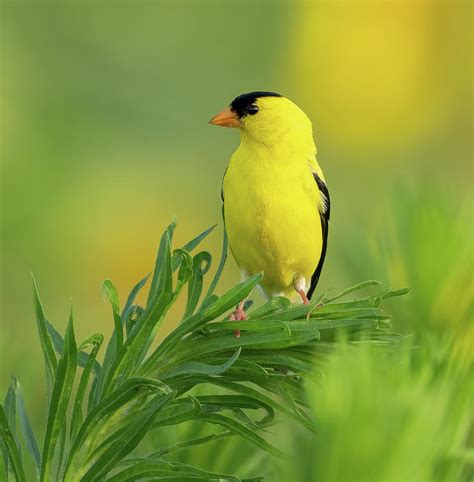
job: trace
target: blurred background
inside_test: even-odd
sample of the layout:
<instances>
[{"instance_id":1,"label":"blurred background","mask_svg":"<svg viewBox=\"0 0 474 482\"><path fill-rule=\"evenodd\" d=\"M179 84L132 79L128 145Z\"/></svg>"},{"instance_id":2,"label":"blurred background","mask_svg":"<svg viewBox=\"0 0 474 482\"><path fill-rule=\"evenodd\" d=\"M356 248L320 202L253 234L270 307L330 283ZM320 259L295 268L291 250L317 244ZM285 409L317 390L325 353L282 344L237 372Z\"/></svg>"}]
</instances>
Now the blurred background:
<instances>
[{"instance_id":1,"label":"blurred background","mask_svg":"<svg viewBox=\"0 0 474 482\"><path fill-rule=\"evenodd\" d=\"M207 121L240 93L255 90L278 91L296 102L313 120L318 156L331 192L332 214L328 255L318 289L341 288L372 278L390 286L411 286L411 295L390 305L396 331L412 334L421 347L416 362L430 372L454 362L465 389L474 379L461 377L468 372L473 352L473 313L472 3L428 0L421 2L66 2L2 2L1 7L1 281L0 386L5 388L13 371L22 382L35 428L44 424L44 376L34 318L30 272L34 273L48 318L63 332L72 298L79 340L94 331L107 333L113 328L109 309L98 292L102 280L110 277L123 295L152 268L159 237L174 213L178 217L177 246L216 222L218 227L204 246L218 258L222 234L220 184L227 162L239 141L237 132L208 126ZM351 481L338 464L337 450L350 450L339 441L354 435L354 420L336 423L332 409L340 391L350 401L360 390L374 386L373 361L359 362L367 376L349 393L332 380L320 398L324 419L318 446L288 430L284 438L324 455L333 446L327 458L329 472L304 466L298 480ZM444 403L438 415L449 415L454 392L472 398L472 389L460 390L452 375L436 393L424 390L425 377L412 371L406 378L392 377L377 387L400 419ZM402 472L418 478L401 478L397 457L390 467L375 468L373 479L365 473L361 480L433 480L450 471ZM200 453L198 462L233 471L259 469L259 458L243 465L227 446L227 455ZM356 413L364 440L375 440L377 432L363 432L372 423L382 424L383 416L360 401ZM450 441L455 455L467 439L466 417L459 417L460 428ZM220 293L240 279L232 259L226 265ZM370 443L358 463L381 456ZM438 464L439 447L424 458L431 468ZM410 453L408 446L393 448L400 458ZM402 394L398 404L388 395L399 389ZM427 444L441 434L425 431ZM419 386L419 398L412 396L411 386ZM328 373L342 367L339 357ZM240 455L255 452L243 446ZM432 425L423 419L416 428Z\"/></svg>"}]
</instances>

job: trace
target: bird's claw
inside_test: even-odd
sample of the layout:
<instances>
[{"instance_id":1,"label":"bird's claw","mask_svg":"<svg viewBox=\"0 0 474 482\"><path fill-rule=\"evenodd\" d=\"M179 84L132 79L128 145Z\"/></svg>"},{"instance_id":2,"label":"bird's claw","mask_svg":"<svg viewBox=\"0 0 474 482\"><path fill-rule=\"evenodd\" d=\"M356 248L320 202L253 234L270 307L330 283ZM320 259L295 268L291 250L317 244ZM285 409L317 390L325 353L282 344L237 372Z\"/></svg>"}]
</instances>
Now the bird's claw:
<instances>
[{"instance_id":1,"label":"bird's claw","mask_svg":"<svg viewBox=\"0 0 474 482\"><path fill-rule=\"evenodd\" d=\"M239 307L230 315L229 320L232 321L243 321L248 319L248 318L245 312L241 306L239 304ZM235 336L236 338L240 338L240 330L236 330L235 332Z\"/></svg>"},{"instance_id":2,"label":"bird's claw","mask_svg":"<svg viewBox=\"0 0 474 482\"><path fill-rule=\"evenodd\" d=\"M234 321L240 321L247 320L248 318L244 310L239 308L238 308L230 315L229 320Z\"/></svg>"}]
</instances>

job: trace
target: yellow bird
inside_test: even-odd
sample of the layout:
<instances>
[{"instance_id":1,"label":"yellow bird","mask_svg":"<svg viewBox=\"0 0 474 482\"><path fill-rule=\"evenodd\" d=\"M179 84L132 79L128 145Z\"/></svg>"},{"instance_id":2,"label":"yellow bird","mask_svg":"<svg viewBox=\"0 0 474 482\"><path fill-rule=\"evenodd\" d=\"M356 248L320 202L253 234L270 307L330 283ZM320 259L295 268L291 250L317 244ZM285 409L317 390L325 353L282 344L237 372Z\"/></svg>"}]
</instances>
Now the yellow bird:
<instances>
[{"instance_id":1,"label":"yellow bird","mask_svg":"<svg viewBox=\"0 0 474 482\"><path fill-rule=\"evenodd\" d=\"M318 283L326 253L330 210L330 198L322 171L317 161L311 121L301 109L285 97L272 92L251 92L236 97L226 109L212 118L211 124L239 129L241 143L233 155L224 175L222 190L225 226L231 251L244 279L259 272L264 274L260 287L267 298L282 295L292 300L299 297L307 305ZM232 318L239 320L246 319L242 300Z\"/></svg>"}]
</instances>

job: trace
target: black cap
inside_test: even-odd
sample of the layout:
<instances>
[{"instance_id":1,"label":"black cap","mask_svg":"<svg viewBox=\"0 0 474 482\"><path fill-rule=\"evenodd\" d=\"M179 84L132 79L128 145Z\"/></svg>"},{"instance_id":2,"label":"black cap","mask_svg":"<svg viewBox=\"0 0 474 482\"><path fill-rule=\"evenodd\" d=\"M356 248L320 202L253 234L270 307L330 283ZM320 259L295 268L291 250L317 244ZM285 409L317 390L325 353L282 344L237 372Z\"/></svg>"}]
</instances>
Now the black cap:
<instances>
[{"instance_id":1,"label":"black cap","mask_svg":"<svg viewBox=\"0 0 474 482\"><path fill-rule=\"evenodd\" d=\"M242 94L237 97L231 102L230 107L232 111L236 113L239 117L243 117L248 114L247 108L255 102L257 98L266 97L282 97L282 95L272 92L260 91L253 92Z\"/></svg>"}]
</instances>

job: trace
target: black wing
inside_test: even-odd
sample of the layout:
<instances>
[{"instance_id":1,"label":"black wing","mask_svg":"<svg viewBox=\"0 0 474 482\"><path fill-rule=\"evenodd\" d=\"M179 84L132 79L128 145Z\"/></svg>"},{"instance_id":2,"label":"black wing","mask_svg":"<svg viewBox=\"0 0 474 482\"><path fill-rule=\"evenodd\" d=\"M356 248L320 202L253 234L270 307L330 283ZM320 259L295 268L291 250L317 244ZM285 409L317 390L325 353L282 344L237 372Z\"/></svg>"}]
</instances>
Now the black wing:
<instances>
[{"instance_id":1,"label":"black wing","mask_svg":"<svg viewBox=\"0 0 474 482\"><path fill-rule=\"evenodd\" d=\"M221 185L221 191L220 193L222 202L224 202L224 192L223 188L225 175L226 175L228 167L226 167L222 180Z\"/></svg>"},{"instance_id":2,"label":"black wing","mask_svg":"<svg viewBox=\"0 0 474 482\"><path fill-rule=\"evenodd\" d=\"M310 300L318 283L326 255L328 234L330 214L330 199L329 192L326 185L323 180L319 177L317 173L313 172L313 176L316 182L322 198L321 207L319 211L322 229L323 244L322 247L321 256L315 271L311 278L311 283L307 296Z\"/></svg>"}]
</instances>

